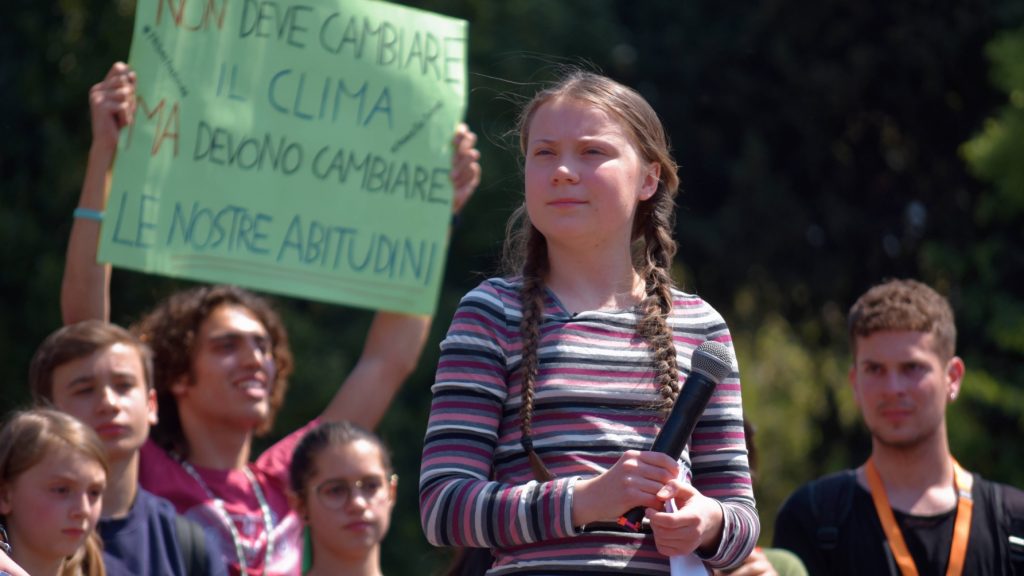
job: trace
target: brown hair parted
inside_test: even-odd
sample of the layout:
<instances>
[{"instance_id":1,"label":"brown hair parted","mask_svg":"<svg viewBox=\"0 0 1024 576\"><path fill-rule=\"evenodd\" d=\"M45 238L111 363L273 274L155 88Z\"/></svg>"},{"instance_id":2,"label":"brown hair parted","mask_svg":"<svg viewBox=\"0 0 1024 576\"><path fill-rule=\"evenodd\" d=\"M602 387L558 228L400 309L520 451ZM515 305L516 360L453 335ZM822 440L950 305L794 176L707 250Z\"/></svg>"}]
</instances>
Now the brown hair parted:
<instances>
[{"instance_id":1,"label":"brown hair parted","mask_svg":"<svg viewBox=\"0 0 1024 576\"><path fill-rule=\"evenodd\" d=\"M237 305L250 311L266 329L272 342L272 353L277 372L271 387L269 402L269 416L255 432L262 434L270 430L277 412L283 403L289 377L293 368L293 359L284 325L268 300L241 288L227 285L201 286L174 294L164 300L132 328L141 339L152 348L154 356L154 385L157 392L159 411L159 422L152 430L152 436L158 445L184 458L189 457L176 400L170 388L183 376L190 376L199 332L204 321L220 306Z\"/></svg>"},{"instance_id":2,"label":"brown hair parted","mask_svg":"<svg viewBox=\"0 0 1024 576\"><path fill-rule=\"evenodd\" d=\"M389 451L381 438L369 430L347 421L321 423L306 433L295 448L289 469L289 478L292 491L300 498L304 498L307 481L316 474L314 462L319 454L327 447L337 445L344 445L360 440L366 440L379 448L385 473L390 474L393 470Z\"/></svg>"},{"instance_id":3,"label":"brown hair parted","mask_svg":"<svg viewBox=\"0 0 1024 576\"><path fill-rule=\"evenodd\" d=\"M15 413L8 418L0 431L0 486L5 486L15 481L20 475L40 463L46 455L62 448L74 450L99 464L105 474L109 474L105 447L92 429L71 416L57 410L39 408ZM98 535L94 530L76 554L65 560L60 572L60 576L105 576L102 558L102 546Z\"/></svg>"},{"instance_id":4,"label":"brown hair parted","mask_svg":"<svg viewBox=\"0 0 1024 576\"><path fill-rule=\"evenodd\" d=\"M143 364L147 389L153 388L153 367L152 354L148 346L127 330L117 325L97 320L87 320L81 322L65 326L50 334L37 349L29 368L29 381L31 394L36 405L50 405L53 400L53 375L56 369L69 362L89 356L96 352L117 344L125 344L136 349Z\"/></svg>"},{"instance_id":5,"label":"brown hair parted","mask_svg":"<svg viewBox=\"0 0 1024 576\"><path fill-rule=\"evenodd\" d=\"M953 311L947 299L926 284L910 279L886 281L873 287L857 299L851 308L848 317L848 330L852 353L856 357L857 337L866 337L881 331L906 331L930 333L934 335L935 350L943 360L949 360L956 354L956 330Z\"/></svg>"},{"instance_id":6,"label":"brown hair parted","mask_svg":"<svg viewBox=\"0 0 1024 576\"><path fill-rule=\"evenodd\" d=\"M657 383L661 392L663 409L670 409L679 389L676 352L667 318L672 310L672 282L669 271L677 248L673 237L675 200L679 185L677 166L671 155L667 135L657 115L646 100L634 90L599 74L575 69L565 75L562 80L535 95L522 110L518 124L521 153L526 154L531 122L537 110L546 103L558 99L570 99L594 106L619 121L639 156L646 162L660 165L660 181L652 197L640 203L635 214L632 229L632 252L634 268L645 283L646 298L637 306L643 314L636 331L652 348ZM521 428L522 442L538 479L551 478L550 473L533 450L531 426L534 390L539 369L538 355L540 327L543 320L544 282L549 266L546 240L530 220L524 203L513 214L508 226L503 261L506 275L522 275L521 299L523 307L523 317L520 328L523 339Z\"/></svg>"}]
</instances>

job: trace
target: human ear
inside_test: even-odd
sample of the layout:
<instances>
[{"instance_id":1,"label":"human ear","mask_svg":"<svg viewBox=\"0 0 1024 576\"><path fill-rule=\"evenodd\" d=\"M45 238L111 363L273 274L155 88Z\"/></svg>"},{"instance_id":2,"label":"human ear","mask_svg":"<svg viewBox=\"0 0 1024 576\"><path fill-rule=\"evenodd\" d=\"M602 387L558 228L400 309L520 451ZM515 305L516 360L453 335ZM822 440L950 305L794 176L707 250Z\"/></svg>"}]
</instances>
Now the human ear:
<instances>
[{"instance_id":1,"label":"human ear","mask_svg":"<svg viewBox=\"0 0 1024 576\"><path fill-rule=\"evenodd\" d=\"M293 490L288 490L288 499L291 507L297 514L304 524L308 524L308 509L304 497L297 495Z\"/></svg>"},{"instance_id":2,"label":"human ear","mask_svg":"<svg viewBox=\"0 0 1024 576\"><path fill-rule=\"evenodd\" d=\"M397 501L398 479L398 474L390 474L388 485L389 494L389 498L386 505L390 515Z\"/></svg>"},{"instance_id":3,"label":"human ear","mask_svg":"<svg viewBox=\"0 0 1024 576\"><path fill-rule=\"evenodd\" d=\"M147 391L147 420L150 426L156 425L158 422L158 412L157 395L155 389L149 388Z\"/></svg>"},{"instance_id":4,"label":"human ear","mask_svg":"<svg viewBox=\"0 0 1024 576\"><path fill-rule=\"evenodd\" d=\"M965 372L965 364L959 357L955 356L948 361L946 368L946 372L948 380L949 394L949 400L950 402L956 399L960 392L961 386Z\"/></svg>"},{"instance_id":5,"label":"human ear","mask_svg":"<svg viewBox=\"0 0 1024 576\"><path fill-rule=\"evenodd\" d=\"M645 201L651 198L655 194L660 183L660 177L661 165L656 162L650 162L644 169L644 174L639 193L639 200Z\"/></svg>"}]
</instances>

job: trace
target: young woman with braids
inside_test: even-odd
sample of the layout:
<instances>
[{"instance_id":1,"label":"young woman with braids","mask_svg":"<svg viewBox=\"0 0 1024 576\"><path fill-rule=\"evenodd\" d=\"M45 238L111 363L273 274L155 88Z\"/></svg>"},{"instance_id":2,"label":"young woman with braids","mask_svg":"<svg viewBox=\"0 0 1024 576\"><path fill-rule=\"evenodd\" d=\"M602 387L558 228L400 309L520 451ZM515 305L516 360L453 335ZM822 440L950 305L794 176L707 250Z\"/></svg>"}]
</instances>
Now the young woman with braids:
<instances>
[{"instance_id":1,"label":"young woman with braids","mask_svg":"<svg viewBox=\"0 0 1024 576\"><path fill-rule=\"evenodd\" d=\"M732 345L723 317L698 297L674 289L669 273L676 247L671 235L678 180L664 131L653 109L634 91L603 76L576 71L532 99L520 116L520 145L525 158L525 202L518 212L522 226L507 241L508 277L487 280L464 297L442 346L422 463L420 483L421 518L427 537L436 546L489 547L496 558L488 574L668 574L668 556L696 552L710 567L727 568L741 561L753 547L759 532L744 444L739 378L735 370L719 386L681 459L647 451L688 374L691 351L706 339ZM639 534L625 531L613 522L636 505L647 507L645 527ZM678 512L663 512L668 499L674 499Z\"/></svg>"}]
</instances>

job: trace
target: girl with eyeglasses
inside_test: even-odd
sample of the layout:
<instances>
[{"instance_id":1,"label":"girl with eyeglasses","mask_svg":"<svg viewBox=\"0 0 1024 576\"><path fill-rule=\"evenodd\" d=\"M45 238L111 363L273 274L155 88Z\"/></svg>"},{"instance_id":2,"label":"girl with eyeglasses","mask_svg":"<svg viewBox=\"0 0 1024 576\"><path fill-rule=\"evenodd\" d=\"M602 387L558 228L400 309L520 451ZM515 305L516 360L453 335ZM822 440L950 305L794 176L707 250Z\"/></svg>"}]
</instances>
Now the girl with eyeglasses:
<instances>
[{"instance_id":1,"label":"girl with eyeglasses","mask_svg":"<svg viewBox=\"0 0 1024 576\"><path fill-rule=\"evenodd\" d=\"M252 447L255 438L270 431L283 403L294 364L286 327L271 302L238 286L199 286L172 294L147 313L132 329L154 352L154 387L158 396L159 420L140 453L139 483L145 489L172 502L179 513L200 524L223 555L231 576L297 576L302 565L300 520L292 511L286 494L289 458L299 437L319 422L353 420L371 428L379 422L407 377L414 371L428 335L431 316L382 311L375 314L358 360L317 419L257 454ZM137 103L135 71L119 62L89 94L94 137L75 220L71 230L63 280L62 315L66 325L92 318L109 322L111 311L110 264L97 264L96 247L119 135L133 120ZM479 184L480 168L474 134L460 124L452 140L452 212L457 214Z\"/></svg>"},{"instance_id":2,"label":"girl with eyeglasses","mask_svg":"<svg viewBox=\"0 0 1024 576\"><path fill-rule=\"evenodd\" d=\"M396 498L398 477L394 473L387 449L379 437L358 425L343 421L321 424L310 430L296 446L290 468L290 478L293 506L309 531L309 538L312 549L312 564L307 574L311 576L381 576L380 545L389 527L391 514Z\"/></svg>"}]
</instances>

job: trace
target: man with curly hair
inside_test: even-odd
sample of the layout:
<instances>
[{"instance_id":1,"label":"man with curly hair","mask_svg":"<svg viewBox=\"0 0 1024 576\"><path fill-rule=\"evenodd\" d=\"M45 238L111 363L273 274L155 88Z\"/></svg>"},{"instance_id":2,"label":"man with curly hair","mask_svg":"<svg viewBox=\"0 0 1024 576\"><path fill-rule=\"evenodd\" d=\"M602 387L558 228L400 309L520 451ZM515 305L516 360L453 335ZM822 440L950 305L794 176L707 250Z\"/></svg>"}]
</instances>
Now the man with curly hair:
<instances>
[{"instance_id":1,"label":"man with curly hair","mask_svg":"<svg viewBox=\"0 0 1024 576\"><path fill-rule=\"evenodd\" d=\"M214 534L233 574L299 574L302 523L291 509L287 497L287 471L294 445L308 427L324 421L349 420L372 429L379 421L404 380L415 367L427 338L431 317L382 312L376 313L360 358L320 417L288 436L251 461L252 437L268 431L282 402L293 365L284 325L266 299L234 286L203 286L170 296L132 328L154 351L154 378L159 406L159 422L141 453L140 480L143 487L171 501L179 511ZM93 134L86 175L69 241L61 299L65 324L88 319L109 320L110 266L95 263L99 224L90 215L101 214L108 194L110 170L120 130L132 121L135 104L135 73L124 63L115 63L105 79L93 87L90 94ZM461 125L453 140L452 182L454 187L453 211L457 213L475 190L481 176L474 134Z\"/></svg>"},{"instance_id":2,"label":"man with curly hair","mask_svg":"<svg viewBox=\"0 0 1024 576\"><path fill-rule=\"evenodd\" d=\"M29 369L29 387L36 407L50 407L71 415L94 429L104 446L109 467L101 516L96 529L103 542L104 564L108 575L217 576L228 573L218 550L205 546L205 535L200 526L179 517L171 503L139 486L140 453L157 418L156 394L153 385L152 355L150 349L121 326L98 320L89 320L62 327L49 335L36 350Z\"/></svg>"},{"instance_id":3,"label":"man with curly hair","mask_svg":"<svg viewBox=\"0 0 1024 576\"><path fill-rule=\"evenodd\" d=\"M964 361L955 354L956 329L952 310L947 300L925 284L912 280L892 280L871 288L853 304L848 321L853 360L848 380L873 442L870 456L863 466L824 477L800 488L783 505L776 520L774 546L788 549L800 556L811 574L843 575L878 574L945 574L1002 575L1024 573L1024 531L1024 492L992 482L964 470L951 455L947 435L946 409L960 394L965 371Z\"/></svg>"}]
</instances>

